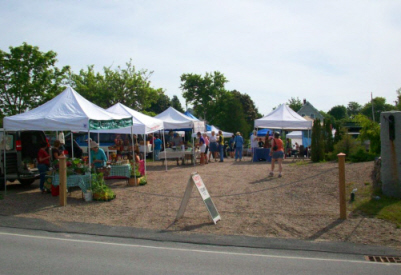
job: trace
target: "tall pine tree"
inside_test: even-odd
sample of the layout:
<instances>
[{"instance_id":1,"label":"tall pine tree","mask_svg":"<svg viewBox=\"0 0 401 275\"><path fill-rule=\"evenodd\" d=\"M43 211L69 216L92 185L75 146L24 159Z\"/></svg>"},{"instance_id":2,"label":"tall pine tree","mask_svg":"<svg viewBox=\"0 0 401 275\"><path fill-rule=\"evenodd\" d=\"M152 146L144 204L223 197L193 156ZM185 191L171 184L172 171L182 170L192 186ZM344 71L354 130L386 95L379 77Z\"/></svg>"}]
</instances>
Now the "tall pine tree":
<instances>
[{"instance_id":1,"label":"tall pine tree","mask_svg":"<svg viewBox=\"0 0 401 275\"><path fill-rule=\"evenodd\" d=\"M324 160L324 146L321 123L319 119L315 119L314 122L312 130L311 151L311 160L314 162L318 162Z\"/></svg>"}]
</instances>

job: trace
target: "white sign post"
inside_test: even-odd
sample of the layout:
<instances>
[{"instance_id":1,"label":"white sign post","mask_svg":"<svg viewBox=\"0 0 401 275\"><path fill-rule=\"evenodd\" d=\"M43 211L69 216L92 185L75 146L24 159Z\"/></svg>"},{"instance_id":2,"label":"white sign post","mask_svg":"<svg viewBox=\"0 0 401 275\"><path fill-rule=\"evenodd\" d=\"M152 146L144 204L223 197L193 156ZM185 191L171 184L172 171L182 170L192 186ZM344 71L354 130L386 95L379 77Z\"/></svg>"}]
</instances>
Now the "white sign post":
<instances>
[{"instance_id":1,"label":"white sign post","mask_svg":"<svg viewBox=\"0 0 401 275\"><path fill-rule=\"evenodd\" d=\"M221 218L208 192L205 185L202 180L199 174L197 173L192 173L188 181L187 185L182 202L177 214L176 220L180 219L183 215L190 198L193 188L194 184L196 186L201 196L210 215L215 225L217 221L221 220Z\"/></svg>"}]
</instances>

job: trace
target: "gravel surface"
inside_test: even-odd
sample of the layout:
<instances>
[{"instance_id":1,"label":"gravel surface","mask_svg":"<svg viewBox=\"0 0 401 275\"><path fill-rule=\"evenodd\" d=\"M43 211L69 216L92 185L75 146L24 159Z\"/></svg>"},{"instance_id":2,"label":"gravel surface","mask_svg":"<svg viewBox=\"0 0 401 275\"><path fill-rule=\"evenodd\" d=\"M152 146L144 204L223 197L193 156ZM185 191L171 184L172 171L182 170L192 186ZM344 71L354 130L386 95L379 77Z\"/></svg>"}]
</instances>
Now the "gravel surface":
<instances>
[{"instance_id":1,"label":"gravel surface","mask_svg":"<svg viewBox=\"0 0 401 275\"><path fill-rule=\"evenodd\" d=\"M336 162L319 163L315 164L308 161L293 161L289 159L284 161L282 178L277 178L277 171L273 178L267 177L271 165L264 162L252 163L248 157L241 162L235 162L230 157L223 162L213 162L203 166L183 165L177 166L175 161L168 161L169 167L167 173L161 162L147 164L148 174L148 184L144 186L129 187L124 180L111 180L107 181L116 194L117 198L109 202L84 202L80 189L75 189L69 193L66 207L60 207L58 197L53 197L49 194L40 194L38 187L38 181L28 188L17 185L8 185L8 192L4 199L0 201L0 214L43 219L54 223L63 222L81 222L165 230L186 234L193 232L206 234L239 235L291 238L319 241L343 241L366 244L384 245L401 249L401 230L392 223L382 220L348 212L348 220L339 220L338 166ZM194 172L199 172L222 218L215 226L212 222L197 190L194 188L183 218L175 220L189 177ZM346 184L358 187L372 182L370 175L373 168L373 161L364 163L346 164Z\"/></svg>"}]
</instances>

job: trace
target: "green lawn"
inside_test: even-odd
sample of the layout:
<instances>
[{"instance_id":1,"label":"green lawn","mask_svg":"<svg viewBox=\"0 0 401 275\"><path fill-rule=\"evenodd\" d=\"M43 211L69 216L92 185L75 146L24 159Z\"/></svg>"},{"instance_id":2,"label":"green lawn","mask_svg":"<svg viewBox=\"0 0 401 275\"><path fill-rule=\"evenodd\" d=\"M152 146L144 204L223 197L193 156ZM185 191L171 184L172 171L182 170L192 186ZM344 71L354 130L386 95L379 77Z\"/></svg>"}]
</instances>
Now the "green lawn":
<instances>
[{"instance_id":1,"label":"green lawn","mask_svg":"<svg viewBox=\"0 0 401 275\"><path fill-rule=\"evenodd\" d=\"M347 184L347 194L350 196L351 191L355 188L359 188L356 193L355 200L351 205L351 210L357 213L363 213L363 214L390 221L396 224L398 228L401 228L401 199L390 198L384 195L379 191L373 192L372 188L370 183L366 183L362 186L356 186L352 183Z\"/></svg>"}]
</instances>

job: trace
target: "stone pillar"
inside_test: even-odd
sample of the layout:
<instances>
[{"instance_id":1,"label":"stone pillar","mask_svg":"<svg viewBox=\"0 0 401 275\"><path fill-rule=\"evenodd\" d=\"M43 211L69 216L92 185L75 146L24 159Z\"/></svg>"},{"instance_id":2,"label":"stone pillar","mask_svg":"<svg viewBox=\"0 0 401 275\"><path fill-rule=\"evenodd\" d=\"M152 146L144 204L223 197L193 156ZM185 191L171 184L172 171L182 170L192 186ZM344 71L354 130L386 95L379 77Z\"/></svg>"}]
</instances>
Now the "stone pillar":
<instances>
[{"instance_id":1,"label":"stone pillar","mask_svg":"<svg viewBox=\"0 0 401 275\"><path fill-rule=\"evenodd\" d=\"M381 172L382 190L385 195L398 198L401 198L401 112L397 111L391 111L389 112L382 112L380 116L381 130Z\"/></svg>"}]
</instances>

